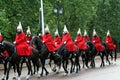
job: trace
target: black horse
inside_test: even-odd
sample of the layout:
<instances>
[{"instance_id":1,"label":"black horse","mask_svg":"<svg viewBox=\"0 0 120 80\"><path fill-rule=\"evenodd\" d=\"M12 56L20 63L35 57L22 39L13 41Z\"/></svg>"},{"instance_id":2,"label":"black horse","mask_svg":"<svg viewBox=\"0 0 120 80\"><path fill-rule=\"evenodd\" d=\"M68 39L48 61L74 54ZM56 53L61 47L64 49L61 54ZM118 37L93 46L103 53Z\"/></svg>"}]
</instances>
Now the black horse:
<instances>
[{"instance_id":1,"label":"black horse","mask_svg":"<svg viewBox=\"0 0 120 80\"><path fill-rule=\"evenodd\" d=\"M61 63L63 64L63 68L65 72L65 76L66 74L67 76L68 72L67 68L68 62L69 59L71 63L71 67L70 72L71 74L74 70L75 65L77 67L76 70L77 73L79 69L80 71L80 65L78 60L79 60L78 48L76 51L72 52L68 52L66 47L64 43L56 52L55 54L59 54L61 57L62 58L62 62ZM74 58L75 60L76 61L73 60Z\"/></svg>"},{"instance_id":2,"label":"black horse","mask_svg":"<svg viewBox=\"0 0 120 80\"><path fill-rule=\"evenodd\" d=\"M83 69L86 64L87 69L88 67L89 69L88 62L90 61L91 57L89 52L89 46L87 46L88 48L85 50L79 50L80 55L82 59L83 65Z\"/></svg>"},{"instance_id":3,"label":"black horse","mask_svg":"<svg viewBox=\"0 0 120 80\"><path fill-rule=\"evenodd\" d=\"M47 76L49 73L45 67L45 60L48 59L49 52L46 46L40 39L38 36L33 36L31 42L30 43L35 45L36 48L39 52L39 56L41 61L42 67L41 76L43 76L43 71L45 70Z\"/></svg>"},{"instance_id":4,"label":"black horse","mask_svg":"<svg viewBox=\"0 0 120 80\"><path fill-rule=\"evenodd\" d=\"M100 56L101 60L101 64L100 67L104 67L105 66L104 61L104 56L107 54L105 49L102 51L97 51L93 43L91 42L93 41L87 41L87 45L89 45L90 51L91 63L92 64L90 64L93 69L95 66L95 61L94 60L96 56Z\"/></svg>"},{"instance_id":5,"label":"black horse","mask_svg":"<svg viewBox=\"0 0 120 80\"><path fill-rule=\"evenodd\" d=\"M16 49L14 45L8 42L5 41L4 40L0 46L0 49L2 49L7 51L9 55L9 62L7 71L6 80L8 80L9 76L9 72L12 66L15 66L17 69L18 76L18 80L20 80L21 72L20 64L21 60L21 57L19 57L16 51ZM32 59L36 60L38 58L39 54L37 50L33 48L32 47L32 52L30 56L26 57L28 59L26 63L28 68L28 76L25 78L29 79L29 77L31 69L30 64L30 60ZM2 50L0 50L0 51L1 51Z\"/></svg>"},{"instance_id":6,"label":"black horse","mask_svg":"<svg viewBox=\"0 0 120 80\"><path fill-rule=\"evenodd\" d=\"M65 46L61 46L55 53L50 53L51 55L50 54L50 59L53 59L55 64L58 65L58 66L60 70L61 61L63 63L63 67L66 73L68 73L67 68L68 60L70 56L72 58L70 58L72 65L73 68L73 60L72 59L73 55L74 54L70 53L69 54L66 50L66 47ZM43 76L43 70L47 71L46 72L46 75L48 75L48 72L46 68L45 67L45 60L48 58L49 52L46 46L40 39L38 36L33 36L32 41L31 39L31 43L35 45L36 47L36 49L38 49L40 53L40 57L42 65L42 69L41 76ZM66 61L66 66L65 64ZM72 68L71 71L72 73ZM70 54L71 54L72 54L71 56Z\"/></svg>"},{"instance_id":7,"label":"black horse","mask_svg":"<svg viewBox=\"0 0 120 80\"><path fill-rule=\"evenodd\" d=\"M110 64L111 64L109 60L109 56L111 56L111 61L113 61L113 56L114 58L115 62L117 58L117 54L116 49L112 50L109 50L107 43L104 41L101 43L103 44L105 48L107 53L106 56L106 62L108 62L110 66Z\"/></svg>"}]
</instances>

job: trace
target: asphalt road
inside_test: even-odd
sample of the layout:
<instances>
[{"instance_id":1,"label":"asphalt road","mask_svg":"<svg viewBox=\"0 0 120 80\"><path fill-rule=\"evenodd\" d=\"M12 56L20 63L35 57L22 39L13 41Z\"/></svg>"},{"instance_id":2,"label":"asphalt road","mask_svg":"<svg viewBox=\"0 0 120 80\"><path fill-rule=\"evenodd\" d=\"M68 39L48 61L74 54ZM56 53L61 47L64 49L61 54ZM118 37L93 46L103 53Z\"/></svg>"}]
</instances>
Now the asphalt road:
<instances>
[{"instance_id":1,"label":"asphalt road","mask_svg":"<svg viewBox=\"0 0 120 80\"><path fill-rule=\"evenodd\" d=\"M118 57L117 62L113 62L113 64L109 65L107 63L105 64L106 66L102 68L98 67L100 66L100 60L96 60L96 68L90 69L84 68L86 69L81 68L81 71L79 73L75 73L69 74L66 76L65 77L63 69L62 67L59 74L57 74L51 71L50 67L47 65L46 67L50 74L47 76L43 75L45 76L39 78L39 79L37 77L37 75L32 76L31 75L30 80L116 80L120 80L120 57L119 59ZM23 69L21 77L21 80L26 80L27 70L28 69L24 68ZM9 80L12 80L12 78L14 74L12 68L10 72L10 76ZM3 71L2 69L0 72L0 78L2 77Z\"/></svg>"}]
</instances>

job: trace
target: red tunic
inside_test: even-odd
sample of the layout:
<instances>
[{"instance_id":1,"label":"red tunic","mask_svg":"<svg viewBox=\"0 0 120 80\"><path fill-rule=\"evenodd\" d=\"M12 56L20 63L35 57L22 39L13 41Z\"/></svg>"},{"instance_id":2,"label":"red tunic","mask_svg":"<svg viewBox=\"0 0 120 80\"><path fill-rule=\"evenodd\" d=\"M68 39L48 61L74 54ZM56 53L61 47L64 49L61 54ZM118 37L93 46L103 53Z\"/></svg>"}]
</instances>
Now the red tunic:
<instances>
[{"instance_id":1,"label":"red tunic","mask_svg":"<svg viewBox=\"0 0 120 80\"><path fill-rule=\"evenodd\" d=\"M92 42L93 42L95 47L97 51L103 51L104 49L104 47L100 41L100 40L99 36L94 37L92 38Z\"/></svg>"},{"instance_id":2,"label":"red tunic","mask_svg":"<svg viewBox=\"0 0 120 80\"><path fill-rule=\"evenodd\" d=\"M89 41L90 39L90 37L89 36L85 36L84 39L85 41Z\"/></svg>"},{"instance_id":3,"label":"red tunic","mask_svg":"<svg viewBox=\"0 0 120 80\"><path fill-rule=\"evenodd\" d=\"M88 48L85 42L85 41L81 35L79 36L77 36L75 40L76 45L78 46L80 50L86 50Z\"/></svg>"},{"instance_id":4,"label":"red tunic","mask_svg":"<svg viewBox=\"0 0 120 80\"><path fill-rule=\"evenodd\" d=\"M3 36L1 34L0 36L0 41L2 41L3 40Z\"/></svg>"},{"instance_id":5,"label":"red tunic","mask_svg":"<svg viewBox=\"0 0 120 80\"><path fill-rule=\"evenodd\" d=\"M26 36L26 40L28 44L29 44L32 38L32 36Z\"/></svg>"},{"instance_id":6,"label":"red tunic","mask_svg":"<svg viewBox=\"0 0 120 80\"><path fill-rule=\"evenodd\" d=\"M40 40L43 40L43 36L41 36L43 35L39 36Z\"/></svg>"},{"instance_id":7,"label":"red tunic","mask_svg":"<svg viewBox=\"0 0 120 80\"><path fill-rule=\"evenodd\" d=\"M112 36L107 36L106 38L106 42L108 46L109 50L115 50L116 49L116 45L113 43Z\"/></svg>"},{"instance_id":8,"label":"red tunic","mask_svg":"<svg viewBox=\"0 0 120 80\"><path fill-rule=\"evenodd\" d=\"M0 55L0 59L2 59L8 56L8 52L5 50L3 54L4 55Z\"/></svg>"},{"instance_id":9,"label":"red tunic","mask_svg":"<svg viewBox=\"0 0 120 80\"><path fill-rule=\"evenodd\" d=\"M16 34L15 43L16 41L15 45L17 50L18 56L29 56L31 54L32 50L28 45L26 41L26 37L24 33L23 32L19 34Z\"/></svg>"},{"instance_id":10,"label":"red tunic","mask_svg":"<svg viewBox=\"0 0 120 80\"><path fill-rule=\"evenodd\" d=\"M66 33L66 34L62 36L62 40L61 44L64 44L65 41L67 43L65 44L68 51L68 52L72 52L76 50L76 47L73 41L72 40L72 39L69 33Z\"/></svg>"},{"instance_id":11,"label":"red tunic","mask_svg":"<svg viewBox=\"0 0 120 80\"><path fill-rule=\"evenodd\" d=\"M53 52L57 50L57 49L52 40L51 34L47 33L48 34L44 34L42 37L43 41L47 47L49 51L49 52Z\"/></svg>"},{"instance_id":12,"label":"red tunic","mask_svg":"<svg viewBox=\"0 0 120 80\"><path fill-rule=\"evenodd\" d=\"M60 36L56 36L58 37L55 37L53 41L55 45L55 46L59 48L61 43L61 39Z\"/></svg>"}]
</instances>

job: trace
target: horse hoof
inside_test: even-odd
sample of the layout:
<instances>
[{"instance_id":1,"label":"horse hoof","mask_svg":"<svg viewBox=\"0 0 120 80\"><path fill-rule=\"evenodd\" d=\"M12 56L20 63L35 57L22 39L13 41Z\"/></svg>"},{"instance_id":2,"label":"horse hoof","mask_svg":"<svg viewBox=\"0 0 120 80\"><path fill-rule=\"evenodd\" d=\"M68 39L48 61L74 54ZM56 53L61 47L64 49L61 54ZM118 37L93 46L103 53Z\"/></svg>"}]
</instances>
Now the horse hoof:
<instances>
[{"instance_id":1,"label":"horse hoof","mask_svg":"<svg viewBox=\"0 0 120 80\"><path fill-rule=\"evenodd\" d=\"M40 79L40 75L38 75L38 79Z\"/></svg>"},{"instance_id":2,"label":"horse hoof","mask_svg":"<svg viewBox=\"0 0 120 80\"><path fill-rule=\"evenodd\" d=\"M75 72L78 73L78 71Z\"/></svg>"},{"instance_id":3,"label":"horse hoof","mask_svg":"<svg viewBox=\"0 0 120 80\"><path fill-rule=\"evenodd\" d=\"M40 74L38 72L37 76L39 80L40 77Z\"/></svg>"},{"instance_id":4,"label":"horse hoof","mask_svg":"<svg viewBox=\"0 0 120 80\"><path fill-rule=\"evenodd\" d=\"M59 72L56 72L56 74L59 74Z\"/></svg>"},{"instance_id":5,"label":"horse hoof","mask_svg":"<svg viewBox=\"0 0 120 80\"><path fill-rule=\"evenodd\" d=\"M13 76L13 80L16 80L18 78L14 77Z\"/></svg>"},{"instance_id":6,"label":"horse hoof","mask_svg":"<svg viewBox=\"0 0 120 80\"><path fill-rule=\"evenodd\" d=\"M73 71L70 71L71 74Z\"/></svg>"},{"instance_id":7,"label":"horse hoof","mask_svg":"<svg viewBox=\"0 0 120 80\"><path fill-rule=\"evenodd\" d=\"M53 72L56 72L56 69L52 69Z\"/></svg>"},{"instance_id":8,"label":"horse hoof","mask_svg":"<svg viewBox=\"0 0 120 80\"><path fill-rule=\"evenodd\" d=\"M29 80L30 75L27 75L26 80Z\"/></svg>"},{"instance_id":9,"label":"horse hoof","mask_svg":"<svg viewBox=\"0 0 120 80\"><path fill-rule=\"evenodd\" d=\"M43 74L41 74L41 77L43 77Z\"/></svg>"},{"instance_id":10,"label":"horse hoof","mask_svg":"<svg viewBox=\"0 0 120 80\"><path fill-rule=\"evenodd\" d=\"M68 73L64 73L64 76L67 76Z\"/></svg>"},{"instance_id":11,"label":"horse hoof","mask_svg":"<svg viewBox=\"0 0 120 80\"><path fill-rule=\"evenodd\" d=\"M46 72L46 77L49 73L50 72Z\"/></svg>"}]
</instances>

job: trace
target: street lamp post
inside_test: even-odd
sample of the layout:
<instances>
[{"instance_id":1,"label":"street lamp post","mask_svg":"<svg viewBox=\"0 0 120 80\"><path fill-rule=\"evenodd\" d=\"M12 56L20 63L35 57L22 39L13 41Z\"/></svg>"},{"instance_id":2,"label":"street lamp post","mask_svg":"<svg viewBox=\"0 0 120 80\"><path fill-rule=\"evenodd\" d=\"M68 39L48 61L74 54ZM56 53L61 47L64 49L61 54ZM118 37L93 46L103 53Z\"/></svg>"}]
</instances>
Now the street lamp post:
<instances>
[{"instance_id":1,"label":"street lamp post","mask_svg":"<svg viewBox=\"0 0 120 80\"><path fill-rule=\"evenodd\" d=\"M56 0L56 2L54 8L54 13L56 13L58 18L58 32L60 36L60 13L61 15L63 10L59 3L59 0Z\"/></svg>"}]
</instances>

